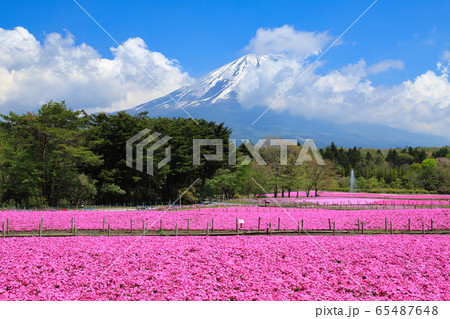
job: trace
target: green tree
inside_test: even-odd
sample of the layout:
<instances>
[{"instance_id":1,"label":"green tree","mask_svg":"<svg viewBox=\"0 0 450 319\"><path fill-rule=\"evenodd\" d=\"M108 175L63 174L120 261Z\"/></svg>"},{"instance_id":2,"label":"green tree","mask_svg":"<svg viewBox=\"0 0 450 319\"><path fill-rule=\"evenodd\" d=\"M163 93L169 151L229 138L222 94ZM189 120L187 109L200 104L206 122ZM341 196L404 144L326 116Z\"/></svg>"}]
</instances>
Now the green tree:
<instances>
[{"instance_id":1,"label":"green tree","mask_svg":"<svg viewBox=\"0 0 450 319\"><path fill-rule=\"evenodd\" d=\"M435 159L426 159L422 161L421 166L424 169L434 167L436 167L436 163Z\"/></svg>"},{"instance_id":2,"label":"green tree","mask_svg":"<svg viewBox=\"0 0 450 319\"><path fill-rule=\"evenodd\" d=\"M20 115L11 112L7 115L0 115L4 120L1 124L3 132L9 135L8 141L10 144L7 148L9 152L10 184L8 188L10 197L18 201L28 201L28 205L35 203L55 205L62 199L68 197L71 191L69 185L72 180L78 178L80 172L86 167L101 164L101 160L89 150L86 144L87 123L88 118L83 111L74 111L67 107L64 101L58 102L51 101L43 105L37 112ZM26 184L25 188L16 189L13 184Z\"/></svg>"}]
</instances>

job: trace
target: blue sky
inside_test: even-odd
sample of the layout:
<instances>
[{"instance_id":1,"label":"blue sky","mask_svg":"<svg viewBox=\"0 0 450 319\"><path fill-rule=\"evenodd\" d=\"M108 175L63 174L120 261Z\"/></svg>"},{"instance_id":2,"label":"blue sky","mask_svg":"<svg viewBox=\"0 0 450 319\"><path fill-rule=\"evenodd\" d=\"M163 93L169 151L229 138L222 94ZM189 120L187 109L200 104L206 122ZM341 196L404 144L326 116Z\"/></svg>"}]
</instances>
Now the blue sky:
<instances>
[{"instance_id":1,"label":"blue sky","mask_svg":"<svg viewBox=\"0 0 450 319\"><path fill-rule=\"evenodd\" d=\"M362 12L370 5L371 1L212 1L96 1L80 0L79 3L91 13L119 43L133 37L141 37L151 50L161 52L168 58L178 60L181 66L194 77L204 74L242 55L243 50L258 28L274 28L288 24L299 30L324 32L328 30L331 36L338 36ZM390 85L406 79L411 79L426 70L433 69L443 51L450 49L450 26L448 22L450 10L450 1L428 1L406 0L393 1L381 0L343 37L344 43L332 49L324 58L326 65L319 72L324 72L356 61L362 58L370 64L386 59L401 59L405 65L405 70L375 76L371 79L374 83ZM110 47L116 45L80 9L73 1L2 1L0 13L0 28L11 29L17 26L23 26L39 40L43 40L45 35L52 32L63 33L66 29L73 34L78 44L84 42L97 50L105 57L111 57Z\"/></svg>"}]
</instances>

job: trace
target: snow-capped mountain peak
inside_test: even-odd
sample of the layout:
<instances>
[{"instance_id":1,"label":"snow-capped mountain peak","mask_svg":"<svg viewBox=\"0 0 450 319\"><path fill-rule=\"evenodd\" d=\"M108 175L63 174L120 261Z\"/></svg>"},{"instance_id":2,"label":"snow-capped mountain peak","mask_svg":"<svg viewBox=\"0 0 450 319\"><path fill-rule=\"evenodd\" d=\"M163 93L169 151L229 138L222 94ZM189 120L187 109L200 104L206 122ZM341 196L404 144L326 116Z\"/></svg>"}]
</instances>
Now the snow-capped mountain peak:
<instances>
[{"instance_id":1,"label":"snow-capped mountain peak","mask_svg":"<svg viewBox=\"0 0 450 319\"><path fill-rule=\"evenodd\" d=\"M151 107L166 109L174 107L190 107L210 105L233 98L235 88L243 81L250 70L261 68L268 60L275 61L279 58L276 56L248 54L233 61L213 71L198 79L194 84L187 87L183 87L167 95L160 98L135 107L135 111Z\"/></svg>"}]
</instances>

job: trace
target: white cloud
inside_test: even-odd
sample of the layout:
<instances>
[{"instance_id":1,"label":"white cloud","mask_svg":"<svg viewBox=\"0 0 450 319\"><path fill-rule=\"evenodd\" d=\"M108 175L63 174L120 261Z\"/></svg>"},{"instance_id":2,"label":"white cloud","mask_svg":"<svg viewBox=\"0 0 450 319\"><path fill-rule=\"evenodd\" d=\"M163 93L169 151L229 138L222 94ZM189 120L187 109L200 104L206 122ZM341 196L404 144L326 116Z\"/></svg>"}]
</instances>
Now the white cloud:
<instances>
[{"instance_id":1,"label":"white cloud","mask_svg":"<svg viewBox=\"0 0 450 319\"><path fill-rule=\"evenodd\" d=\"M450 85L448 77L450 51L443 51L442 58L445 62L438 63L436 72L430 70L412 80L390 87L373 85L367 76L393 70L404 70L404 61L389 59L367 66L364 60L332 71L325 75L319 75L315 71L319 66L315 66L291 87L287 93L283 94L310 64L307 58L319 54L330 40L328 33L297 31L288 26L273 29L260 29L244 50L258 54L278 55L276 59L266 59L261 68L250 69L245 78L236 89L240 103L247 107L258 105L270 105L277 100L272 106L273 110L283 111L287 110L295 114L300 114L308 118L321 118L340 123L363 122L386 125L411 131L450 137L448 126L450 122Z\"/></svg>"},{"instance_id":2,"label":"white cloud","mask_svg":"<svg viewBox=\"0 0 450 319\"><path fill-rule=\"evenodd\" d=\"M90 111L114 111L134 106L161 96L193 81L187 73L183 73L177 61L168 59L160 53L150 51L142 39L138 38L127 39L120 48L112 48L113 59L102 58L95 49L85 44L76 45L73 36L69 33L63 36L57 33L48 34L42 44L24 28L18 26L13 30L0 29L0 98L0 112L5 113L11 110L18 112L33 109L50 100L65 100L72 108L84 108ZM137 61L164 89L160 88L133 60ZM132 59L125 54L122 48L128 52Z\"/></svg>"},{"instance_id":3,"label":"white cloud","mask_svg":"<svg viewBox=\"0 0 450 319\"><path fill-rule=\"evenodd\" d=\"M372 74L376 74L380 73L385 72L392 69L397 70L402 70L404 69L404 65L403 61L399 60L393 60L387 59L373 65L372 65L368 68L368 72Z\"/></svg>"},{"instance_id":4,"label":"white cloud","mask_svg":"<svg viewBox=\"0 0 450 319\"><path fill-rule=\"evenodd\" d=\"M410 131L450 137L448 126L450 119L450 85L447 75L443 74L439 75L432 71L428 71L411 81L407 81L392 87L375 87L364 76L348 90L339 92L335 89L336 83L332 83L318 92L309 92L313 96L320 93L320 103L310 103L306 115L312 117L324 117L340 123L361 122L380 124L403 129ZM341 81L346 82L348 77L355 78L355 74L350 75L337 71L343 77ZM322 77L317 77L315 84L322 82ZM360 68L365 68L360 62Z\"/></svg>"},{"instance_id":5,"label":"white cloud","mask_svg":"<svg viewBox=\"0 0 450 319\"><path fill-rule=\"evenodd\" d=\"M300 114L307 118L320 118L339 123L361 122L379 124L402 129L413 132L426 133L450 138L450 131L447 126L450 121L450 84L447 73L443 72L428 71L412 80L391 87L381 86L374 86L367 77L372 67L367 67L365 61L361 60L355 64L351 64L340 69L331 71L325 75L319 75L312 70L304 76L277 102L271 106L273 110L283 111L287 110L294 114ZM251 107L257 105L269 105L281 95L308 66L307 62L284 57L264 63L261 67L247 74L252 78L237 88L239 101L246 107Z\"/></svg>"},{"instance_id":6,"label":"white cloud","mask_svg":"<svg viewBox=\"0 0 450 319\"><path fill-rule=\"evenodd\" d=\"M285 54L302 58L306 58L311 56L320 54L323 48L332 38L325 32L320 33L316 32L297 31L291 26L286 25L278 28L261 28L257 30L255 37L250 40L250 42L245 49L248 52L258 54Z\"/></svg>"},{"instance_id":7,"label":"white cloud","mask_svg":"<svg viewBox=\"0 0 450 319\"><path fill-rule=\"evenodd\" d=\"M365 65L365 62L361 60L359 63L346 66L339 70L335 70L324 76L317 77L313 84L313 88L317 89L320 92L325 92L329 90L333 92L338 93L355 90L359 85L362 79L365 77L367 73Z\"/></svg>"},{"instance_id":8,"label":"white cloud","mask_svg":"<svg viewBox=\"0 0 450 319\"><path fill-rule=\"evenodd\" d=\"M234 88L237 93L239 102L244 106L265 105L270 105L273 101L275 96L281 95L283 91L290 86L297 76L305 70L305 64L297 59L293 59L280 56L264 56L260 61L262 67L252 67L247 69L245 77L241 79L236 87ZM307 75L298 81L307 85L309 80ZM284 106L284 99L280 99L277 103L278 108ZM307 73L311 74L312 70Z\"/></svg>"}]
</instances>

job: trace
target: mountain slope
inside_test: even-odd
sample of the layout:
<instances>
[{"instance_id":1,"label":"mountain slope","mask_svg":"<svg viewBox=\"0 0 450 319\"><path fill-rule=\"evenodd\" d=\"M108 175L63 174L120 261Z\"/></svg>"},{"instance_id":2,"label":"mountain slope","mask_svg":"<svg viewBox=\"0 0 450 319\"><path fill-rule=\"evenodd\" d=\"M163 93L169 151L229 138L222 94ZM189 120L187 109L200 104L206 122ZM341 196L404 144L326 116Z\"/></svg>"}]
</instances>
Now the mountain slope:
<instances>
[{"instance_id":1,"label":"mountain slope","mask_svg":"<svg viewBox=\"0 0 450 319\"><path fill-rule=\"evenodd\" d=\"M243 81L250 68L259 68L268 60L276 61L278 57L264 55L258 56L253 54L249 54L240 58L213 71L196 81L196 83L188 87L181 88L165 96L143 104L131 109L136 111L150 108L167 109L179 107L196 107L209 106L217 103L235 99L235 93L234 89Z\"/></svg>"}]
</instances>

